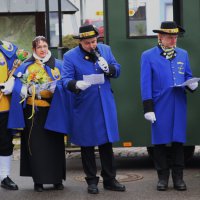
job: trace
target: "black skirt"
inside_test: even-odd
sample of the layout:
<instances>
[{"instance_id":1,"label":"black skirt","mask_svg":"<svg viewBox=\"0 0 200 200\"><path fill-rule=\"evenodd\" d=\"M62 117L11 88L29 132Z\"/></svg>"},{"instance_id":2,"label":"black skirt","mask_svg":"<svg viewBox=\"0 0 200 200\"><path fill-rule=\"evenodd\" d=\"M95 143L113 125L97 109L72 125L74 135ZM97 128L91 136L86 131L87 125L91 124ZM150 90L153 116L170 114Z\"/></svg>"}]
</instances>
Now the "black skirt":
<instances>
[{"instance_id":1,"label":"black skirt","mask_svg":"<svg viewBox=\"0 0 200 200\"><path fill-rule=\"evenodd\" d=\"M27 119L31 116L32 106L27 105L24 112L26 127L22 133L21 138L21 148L20 171L20 176L32 176L34 183L47 184L52 184L61 183L64 178L65 181L66 173L65 147L64 142L64 136L65 135L50 131L44 129L44 126L48 112L49 108L47 107L39 107L37 108L33 118Z\"/></svg>"}]
</instances>

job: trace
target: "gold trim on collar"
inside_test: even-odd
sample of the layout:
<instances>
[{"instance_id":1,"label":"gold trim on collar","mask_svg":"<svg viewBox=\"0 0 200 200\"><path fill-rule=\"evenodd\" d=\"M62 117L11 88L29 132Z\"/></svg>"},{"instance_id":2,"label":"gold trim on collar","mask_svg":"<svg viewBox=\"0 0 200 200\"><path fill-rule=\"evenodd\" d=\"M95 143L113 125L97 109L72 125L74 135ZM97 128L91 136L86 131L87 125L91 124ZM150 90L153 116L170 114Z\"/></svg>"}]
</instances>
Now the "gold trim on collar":
<instances>
[{"instance_id":1,"label":"gold trim on collar","mask_svg":"<svg viewBox=\"0 0 200 200\"><path fill-rule=\"evenodd\" d=\"M95 35L95 31L90 31L88 32L80 33L80 38L84 37L91 36Z\"/></svg>"},{"instance_id":2,"label":"gold trim on collar","mask_svg":"<svg viewBox=\"0 0 200 200\"><path fill-rule=\"evenodd\" d=\"M159 29L162 31L168 33L178 33L179 31L179 29L177 28L173 28L175 29Z\"/></svg>"}]
</instances>

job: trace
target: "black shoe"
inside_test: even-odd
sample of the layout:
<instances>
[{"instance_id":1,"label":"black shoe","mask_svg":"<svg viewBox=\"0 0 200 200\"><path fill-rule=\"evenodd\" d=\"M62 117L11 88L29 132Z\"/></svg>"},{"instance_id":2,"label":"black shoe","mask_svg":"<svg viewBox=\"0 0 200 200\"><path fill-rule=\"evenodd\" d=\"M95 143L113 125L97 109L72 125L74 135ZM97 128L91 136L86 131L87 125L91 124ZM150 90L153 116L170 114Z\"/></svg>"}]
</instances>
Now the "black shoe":
<instances>
[{"instance_id":1,"label":"black shoe","mask_svg":"<svg viewBox=\"0 0 200 200\"><path fill-rule=\"evenodd\" d=\"M42 192L43 190L43 184L41 184L35 183L34 186L34 190L38 192Z\"/></svg>"},{"instance_id":2,"label":"black shoe","mask_svg":"<svg viewBox=\"0 0 200 200\"><path fill-rule=\"evenodd\" d=\"M89 184L88 187L88 193L93 194L98 194L99 192L98 188L96 184Z\"/></svg>"},{"instance_id":3,"label":"black shoe","mask_svg":"<svg viewBox=\"0 0 200 200\"><path fill-rule=\"evenodd\" d=\"M54 184L54 189L57 190L63 190L64 189L64 185L61 183L57 183L59 184Z\"/></svg>"},{"instance_id":4,"label":"black shoe","mask_svg":"<svg viewBox=\"0 0 200 200\"><path fill-rule=\"evenodd\" d=\"M108 181L104 181L103 185L104 187L104 189L115 191L121 191L122 192L126 190L125 186L121 184L115 179Z\"/></svg>"},{"instance_id":5,"label":"black shoe","mask_svg":"<svg viewBox=\"0 0 200 200\"><path fill-rule=\"evenodd\" d=\"M177 179L179 180L174 181L174 189L178 190L179 191L183 191L187 190L187 188L185 182L181 179Z\"/></svg>"},{"instance_id":6,"label":"black shoe","mask_svg":"<svg viewBox=\"0 0 200 200\"><path fill-rule=\"evenodd\" d=\"M2 180L1 183L1 187L6 189L13 190L18 190L18 187L8 176Z\"/></svg>"},{"instance_id":7,"label":"black shoe","mask_svg":"<svg viewBox=\"0 0 200 200\"><path fill-rule=\"evenodd\" d=\"M160 191L166 191L168 188L168 181L166 180L159 180L157 186L157 190Z\"/></svg>"}]
</instances>

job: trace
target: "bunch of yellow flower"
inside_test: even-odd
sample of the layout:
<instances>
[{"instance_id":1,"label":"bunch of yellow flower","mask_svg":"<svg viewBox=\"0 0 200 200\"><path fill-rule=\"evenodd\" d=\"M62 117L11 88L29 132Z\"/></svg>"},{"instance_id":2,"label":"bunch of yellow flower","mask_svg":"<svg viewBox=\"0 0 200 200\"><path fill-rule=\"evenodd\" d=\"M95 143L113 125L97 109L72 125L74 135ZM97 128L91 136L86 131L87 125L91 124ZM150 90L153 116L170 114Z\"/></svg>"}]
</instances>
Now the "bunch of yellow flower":
<instances>
[{"instance_id":1,"label":"bunch of yellow flower","mask_svg":"<svg viewBox=\"0 0 200 200\"><path fill-rule=\"evenodd\" d=\"M37 84L41 84L46 83L51 81L51 79L48 75L46 71L41 67L35 64L36 65L31 65L28 69L28 73L24 74L23 75L21 79L22 82L26 84L31 84L29 83Z\"/></svg>"},{"instance_id":2,"label":"bunch of yellow flower","mask_svg":"<svg viewBox=\"0 0 200 200\"><path fill-rule=\"evenodd\" d=\"M42 84L50 81L48 76L46 72L44 71L46 70L40 69L31 69L28 74L27 81L28 83L33 82L37 84Z\"/></svg>"}]
</instances>

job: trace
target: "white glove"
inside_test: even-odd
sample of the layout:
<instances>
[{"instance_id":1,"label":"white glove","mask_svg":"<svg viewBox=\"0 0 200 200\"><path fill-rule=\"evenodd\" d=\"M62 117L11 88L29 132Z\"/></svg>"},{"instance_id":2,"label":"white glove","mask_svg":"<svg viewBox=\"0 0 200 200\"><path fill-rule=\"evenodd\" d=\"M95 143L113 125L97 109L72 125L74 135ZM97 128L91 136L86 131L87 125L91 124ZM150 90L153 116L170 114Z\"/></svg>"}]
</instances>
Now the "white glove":
<instances>
[{"instance_id":1,"label":"white glove","mask_svg":"<svg viewBox=\"0 0 200 200\"><path fill-rule=\"evenodd\" d=\"M8 95L12 93L13 87L14 87L15 79L16 78L12 77L8 79L5 83L1 83L0 86L5 86L3 87L5 88L0 90L5 94L3 95Z\"/></svg>"},{"instance_id":2,"label":"white glove","mask_svg":"<svg viewBox=\"0 0 200 200\"><path fill-rule=\"evenodd\" d=\"M27 88L29 96L30 95L32 95L33 90L33 86L32 85Z\"/></svg>"},{"instance_id":3,"label":"white glove","mask_svg":"<svg viewBox=\"0 0 200 200\"><path fill-rule=\"evenodd\" d=\"M85 90L89 87L91 86L91 84L85 81L77 81L76 84L76 86L78 89Z\"/></svg>"},{"instance_id":4,"label":"white glove","mask_svg":"<svg viewBox=\"0 0 200 200\"><path fill-rule=\"evenodd\" d=\"M35 85L31 85L27 90L28 94L31 95L32 95L33 91L33 87L35 87L35 97L36 95L38 99L41 99L39 87L36 83Z\"/></svg>"},{"instance_id":5,"label":"white glove","mask_svg":"<svg viewBox=\"0 0 200 200\"><path fill-rule=\"evenodd\" d=\"M98 62L97 62L102 70L107 73L109 73L109 69L107 61L102 57L99 57L98 60Z\"/></svg>"},{"instance_id":6,"label":"white glove","mask_svg":"<svg viewBox=\"0 0 200 200\"><path fill-rule=\"evenodd\" d=\"M144 114L145 119L151 122L152 123L154 123L156 121L156 117L154 112L148 112Z\"/></svg>"},{"instance_id":7,"label":"white glove","mask_svg":"<svg viewBox=\"0 0 200 200\"><path fill-rule=\"evenodd\" d=\"M21 90L20 95L22 98L26 98L28 96L27 87L25 84L23 84Z\"/></svg>"},{"instance_id":8,"label":"white glove","mask_svg":"<svg viewBox=\"0 0 200 200\"><path fill-rule=\"evenodd\" d=\"M198 82L193 82L195 83L191 83L187 85L191 90L195 90L198 86Z\"/></svg>"}]
</instances>

